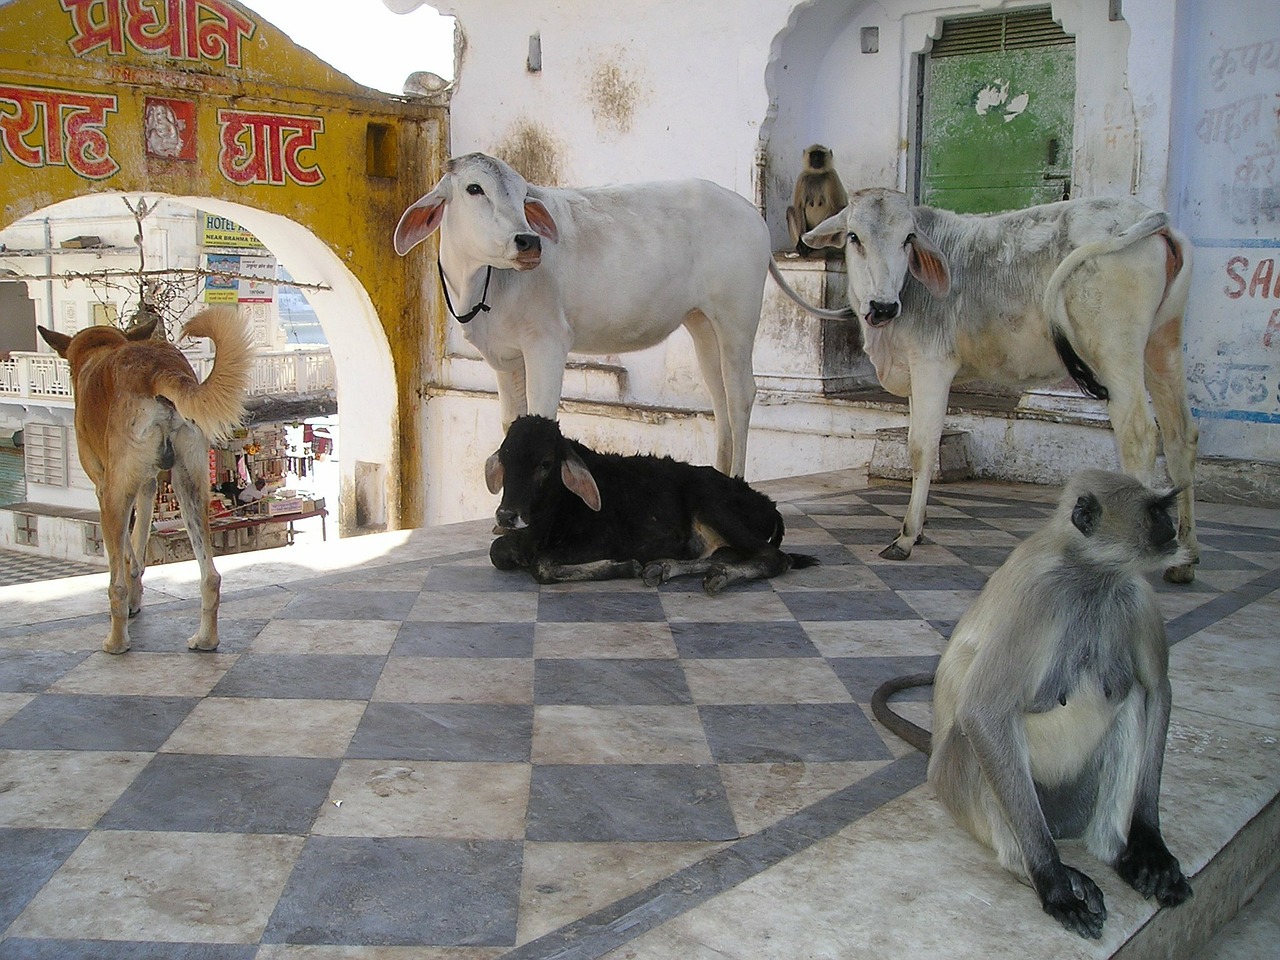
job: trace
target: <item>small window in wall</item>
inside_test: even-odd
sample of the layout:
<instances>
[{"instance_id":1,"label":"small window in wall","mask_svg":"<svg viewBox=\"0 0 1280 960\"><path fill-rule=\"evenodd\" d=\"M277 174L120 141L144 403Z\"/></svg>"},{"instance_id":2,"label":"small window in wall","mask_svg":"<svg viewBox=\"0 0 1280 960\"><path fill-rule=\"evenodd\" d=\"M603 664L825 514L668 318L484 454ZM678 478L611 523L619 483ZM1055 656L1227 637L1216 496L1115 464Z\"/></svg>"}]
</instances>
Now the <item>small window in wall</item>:
<instances>
[{"instance_id":1,"label":"small window in wall","mask_svg":"<svg viewBox=\"0 0 1280 960\"><path fill-rule=\"evenodd\" d=\"M68 486L68 471L66 426L50 424L28 423L24 429L25 476L28 483L35 483L53 486Z\"/></svg>"},{"instance_id":2,"label":"small window in wall","mask_svg":"<svg viewBox=\"0 0 1280 960\"><path fill-rule=\"evenodd\" d=\"M20 545L39 546L37 519L36 515L24 513L14 513L14 542Z\"/></svg>"},{"instance_id":3,"label":"small window in wall","mask_svg":"<svg viewBox=\"0 0 1280 960\"><path fill-rule=\"evenodd\" d=\"M104 303L96 302L91 304L92 310L92 321L94 325L116 325L118 317L118 311L117 306L113 303Z\"/></svg>"},{"instance_id":4,"label":"small window in wall","mask_svg":"<svg viewBox=\"0 0 1280 960\"><path fill-rule=\"evenodd\" d=\"M101 525L95 522L85 522L83 526L84 536L83 553L88 556L104 557L103 541Z\"/></svg>"},{"instance_id":5,"label":"small window in wall","mask_svg":"<svg viewBox=\"0 0 1280 960\"><path fill-rule=\"evenodd\" d=\"M386 124L368 123L366 135L366 174L373 177L392 178L396 176L398 161L398 147L395 127Z\"/></svg>"}]
</instances>

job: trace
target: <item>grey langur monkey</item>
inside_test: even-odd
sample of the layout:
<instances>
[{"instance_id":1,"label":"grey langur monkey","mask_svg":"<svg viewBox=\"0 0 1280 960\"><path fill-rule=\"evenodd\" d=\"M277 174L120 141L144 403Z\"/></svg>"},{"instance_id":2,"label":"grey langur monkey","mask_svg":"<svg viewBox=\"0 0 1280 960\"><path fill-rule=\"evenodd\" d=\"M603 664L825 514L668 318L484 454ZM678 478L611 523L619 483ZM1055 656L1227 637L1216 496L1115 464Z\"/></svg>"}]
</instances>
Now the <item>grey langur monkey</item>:
<instances>
[{"instance_id":1,"label":"grey langur monkey","mask_svg":"<svg viewBox=\"0 0 1280 960\"><path fill-rule=\"evenodd\" d=\"M1153 591L1143 574L1183 562L1169 512L1178 492L1158 493L1124 474L1090 470L1071 477L1048 524L1013 550L957 624L936 672L929 783L958 823L997 854L1000 864L1036 889L1046 912L1083 937L1100 938L1106 912L1101 891L1087 875L1063 863L1054 839L1083 836L1089 850L1144 896L1170 907L1191 898L1193 891L1161 835L1158 805L1171 700L1166 632Z\"/></svg>"},{"instance_id":2,"label":"grey langur monkey","mask_svg":"<svg viewBox=\"0 0 1280 960\"><path fill-rule=\"evenodd\" d=\"M800 239L802 235L848 205L847 193L833 166L833 152L821 144L813 144L804 150L805 166L797 180L793 193L792 204L787 208L786 217L790 238L797 252L803 256L814 254L826 255L809 247Z\"/></svg>"}]
</instances>

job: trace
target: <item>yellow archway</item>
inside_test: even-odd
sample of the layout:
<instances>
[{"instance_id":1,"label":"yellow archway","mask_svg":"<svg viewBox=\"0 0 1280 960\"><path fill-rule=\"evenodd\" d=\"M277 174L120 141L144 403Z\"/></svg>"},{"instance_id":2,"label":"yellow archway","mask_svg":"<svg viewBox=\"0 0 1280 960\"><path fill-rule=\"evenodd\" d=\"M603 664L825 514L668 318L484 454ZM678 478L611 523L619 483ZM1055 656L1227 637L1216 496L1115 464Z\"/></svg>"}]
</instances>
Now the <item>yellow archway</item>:
<instances>
[{"instance_id":1,"label":"yellow archway","mask_svg":"<svg viewBox=\"0 0 1280 960\"><path fill-rule=\"evenodd\" d=\"M250 230L272 249L296 278L332 286L315 304L337 362L345 448L384 497L388 527L420 525L424 495L420 393L441 353L443 329L435 286L423 274L423 258L396 258L389 239L401 212L438 178L445 155L447 110L362 87L292 42L273 26L231 0L170 0L166 3L135 3L128 0L13 0L0 6L0 228L61 201L107 191L172 197L229 216ZM357 494L344 469L343 506Z\"/></svg>"}]
</instances>

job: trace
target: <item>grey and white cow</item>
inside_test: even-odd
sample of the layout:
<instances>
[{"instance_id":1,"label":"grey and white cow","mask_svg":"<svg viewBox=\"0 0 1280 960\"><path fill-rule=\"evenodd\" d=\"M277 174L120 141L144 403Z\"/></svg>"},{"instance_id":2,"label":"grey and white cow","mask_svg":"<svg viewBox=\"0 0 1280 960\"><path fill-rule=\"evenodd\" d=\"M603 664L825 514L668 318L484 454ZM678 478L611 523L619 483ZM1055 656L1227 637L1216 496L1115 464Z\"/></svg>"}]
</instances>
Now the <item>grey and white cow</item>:
<instances>
[{"instance_id":1,"label":"grey and white cow","mask_svg":"<svg viewBox=\"0 0 1280 960\"><path fill-rule=\"evenodd\" d=\"M466 335L496 372L504 428L524 413L556 418L566 359L571 351L592 354L626 352L654 346L683 324L691 336L716 417L716 468L735 477L744 474L748 426L756 389L751 360L768 264L772 262L767 227L754 206L740 195L703 179L644 183L585 189L532 186L502 160L475 153L450 160L437 186L405 211L394 233L395 250L402 255L440 229L439 268L452 309L461 310Z\"/></svg>"},{"instance_id":2,"label":"grey and white cow","mask_svg":"<svg viewBox=\"0 0 1280 960\"><path fill-rule=\"evenodd\" d=\"M1178 534L1193 561L1165 571L1167 580L1189 583L1198 552L1193 517L1193 479L1198 433L1188 406L1182 355L1182 326L1190 279L1190 244L1165 215L1127 197L1070 200L994 215L963 215L910 203L904 194L882 188L852 192L848 206L803 235L808 246L845 249L850 312L811 308L782 283L787 294L819 316L859 318L867 353L884 388L910 400L909 454L912 471L911 497L900 535L880 554L888 559L905 560L922 535L932 465L936 460L951 383L978 380L1025 388L1056 383L1069 374L1087 393L1106 400L1123 471L1152 484L1158 434L1147 404L1150 395L1171 478L1178 491Z\"/></svg>"}]
</instances>

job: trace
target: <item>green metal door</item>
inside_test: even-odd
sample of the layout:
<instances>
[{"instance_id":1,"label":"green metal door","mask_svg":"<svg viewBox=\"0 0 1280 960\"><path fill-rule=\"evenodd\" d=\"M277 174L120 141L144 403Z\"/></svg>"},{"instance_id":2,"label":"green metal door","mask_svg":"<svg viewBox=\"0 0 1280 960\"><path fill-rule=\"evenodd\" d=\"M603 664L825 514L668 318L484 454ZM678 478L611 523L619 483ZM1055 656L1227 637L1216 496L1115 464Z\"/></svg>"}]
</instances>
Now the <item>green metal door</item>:
<instances>
[{"instance_id":1,"label":"green metal door","mask_svg":"<svg viewBox=\"0 0 1280 960\"><path fill-rule=\"evenodd\" d=\"M1075 81L1074 40L1053 21L1048 7L991 16L967 17L945 22L942 34L925 57L918 146L920 202L960 212L987 212L1014 209L1067 198L1070 190Z\"/></svg>"}]
</instances>

